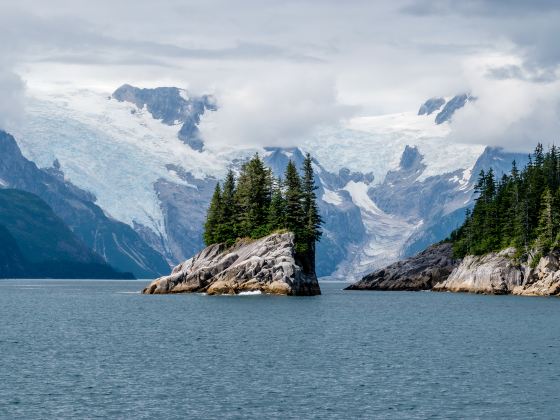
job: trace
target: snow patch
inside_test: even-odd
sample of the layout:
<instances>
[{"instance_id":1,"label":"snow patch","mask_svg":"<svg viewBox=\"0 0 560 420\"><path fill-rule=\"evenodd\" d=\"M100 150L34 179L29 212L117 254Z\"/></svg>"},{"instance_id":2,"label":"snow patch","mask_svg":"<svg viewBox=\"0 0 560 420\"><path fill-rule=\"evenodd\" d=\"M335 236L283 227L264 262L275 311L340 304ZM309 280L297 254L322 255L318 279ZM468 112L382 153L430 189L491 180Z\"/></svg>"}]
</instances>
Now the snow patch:
<instances>
[{"instance_id":1,"label":"snow patch","mask_svg":"<svg viewBox=\"0 0 560 420\"><path fill-rule=\"evenodd\" d=\"M334 205L338 205L342 204L343 201L338 193L334 191L325 188L324 191L322 198L323 201Z\"/></svg>"},{"instance_id":2,"label":"snow patch","mask_svg":"<svg viewBox=\"0 0 560 420\"><path fill-rule=\"evenodd\" d=\"M414 113L401 113L379 116L354 118L344 126L319 128L301 142L302 148L311 152L326 169L335 173L344 167L354 171L374 173L376 184L383 182L387 172L398 168L402 154L406 146L417 146L424 159L427 168L418 180L422 181L431 176L452 172L458 169L472 167L484 150L484 146L457 143L449 141L448 136L450 132L449 125L435 125L432 120L419 117Z\"/></svg>"}]
</instances>

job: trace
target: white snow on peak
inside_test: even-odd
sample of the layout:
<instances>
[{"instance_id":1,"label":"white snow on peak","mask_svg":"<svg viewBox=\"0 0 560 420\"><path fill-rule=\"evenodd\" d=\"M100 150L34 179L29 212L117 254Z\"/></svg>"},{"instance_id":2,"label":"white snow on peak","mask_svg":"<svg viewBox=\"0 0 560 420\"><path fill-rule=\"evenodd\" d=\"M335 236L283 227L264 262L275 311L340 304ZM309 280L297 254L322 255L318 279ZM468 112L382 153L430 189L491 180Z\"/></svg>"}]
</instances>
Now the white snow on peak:
<instances>
[{"instance_id":1,"label":"white snow on peak","mask_svg":"<svg viewBox=\"0 0 560 420\"><path fill-rule=\"evenodd\" d=\"M190 99L188 92L184 89L179 89L179 94L185 101L189 101Z\"/></svg>"},{"instance_id":2,"label":"white snow on peak","mask_svg":"<svg viewBox=\"0 0 560 420\"><path fill-rule=\"evenodd\" d=\"M153 118L150 113L131 104L111 99L110 94L80 90L68 92L33 91L26 105L27 115L23 124L10 130L15 135L24 155L43 167L50 167L55 157L59 161L67 179L76 185L95 194L99 205L115 218L130 224L135 221L163 233L163 215L153 185L160 177L178 183L184 183L175 172L166 170L166 164L179 165L201 178L207 175L222 176L227 165L226 158L210 151L196 152L177 138L178 126L168 126Z\"/></svg>"},{"instance_id":3,"label":"white snow on peak","mask_svg":"<svg viewBox=\"0 0 560 420\"><path fill-rule=\"evenodd\" d=\"M402 154L406 146L417 146L427 167L419 178L420 182L428 177L462 169L472 168L483 151L485 146L466 144L459 144L448 139L450 129L448 125L436 125L432 120L418 117L414 112L355 118L342 127L323 127L315 130L313 134L302 140L302 147L312 152L321 164L329 171L336 172L341 168L345 167L353 171L374 172L375 183L381 183L388 171L398 168Z\"/></svg>"}]
</instances>

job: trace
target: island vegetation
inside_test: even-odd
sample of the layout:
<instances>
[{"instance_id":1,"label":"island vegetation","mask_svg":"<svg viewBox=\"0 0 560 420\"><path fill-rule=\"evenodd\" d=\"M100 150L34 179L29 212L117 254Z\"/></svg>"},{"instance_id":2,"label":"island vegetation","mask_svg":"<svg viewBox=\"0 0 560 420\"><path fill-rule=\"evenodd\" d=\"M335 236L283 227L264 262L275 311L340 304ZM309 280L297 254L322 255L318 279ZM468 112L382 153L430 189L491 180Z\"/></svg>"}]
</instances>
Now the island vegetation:
<instances>
[{"instance_id":1,"label":"island vegetation","mask_svg":"<svg viewBox=\"0 0 560 420\"><path fill-rule=\"evenodd\" d=\"M237 177L231 169L222 184L217 183L207 214L204 230L204 240L207 245L221 243L231 246L240 238L258 239L275 232L286 231L294 232L296 249L297 254L311 256L314 270L315 243L320 239L322 219L316 202L315 184L311 157L308 153L304 159L301 176L293 161L288 162L283 178L275 178L270 168L266 167L259 155L255 156L243 165Z\"/></svg>"},{"instance_id":2,"label":"island vegetation","mask_svg":"<svg viewBox=\"0 0 560 420\"><path fill-rule=\"evenodd\" d=\"M462 226L453 232L450 238L452 242L455 257L461 258L467 255L480 255L498 251L510 247L516 247L518 257L527 256L531 251L537 257L532 260L538 262L540 256L560 247L560 149L555 146L550 147L546 153L540 143L530 157L527 166L520 171L513 161L511 172L497 180L493 170L481 171L475 190L478 195L473 210L467 212L466 219Z\"/></svg>"}]
</instances>

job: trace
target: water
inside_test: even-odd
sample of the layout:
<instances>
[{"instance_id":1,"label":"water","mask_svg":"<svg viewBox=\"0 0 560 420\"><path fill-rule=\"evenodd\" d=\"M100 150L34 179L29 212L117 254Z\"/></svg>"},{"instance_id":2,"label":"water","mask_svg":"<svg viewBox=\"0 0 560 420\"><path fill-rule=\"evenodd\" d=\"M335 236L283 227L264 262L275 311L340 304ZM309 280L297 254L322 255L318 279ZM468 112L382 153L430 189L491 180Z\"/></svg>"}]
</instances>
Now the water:
<instances>
[{"instance_id":1,"label":"water","mask_svg":"<svg viewBox=\"0 0 560 420\"><path fill-rule=\"evenodd\" d=\"M0 418L13 418L291 418L558 418L560 373L560 299L435 293L393 292L341 292L342 284L322 284L323 296L307 298L291 298L260 295L217 297L198 295L145 296L135 293L147 283L136 281L0 281Z\"/></svg>"}]
</instances>

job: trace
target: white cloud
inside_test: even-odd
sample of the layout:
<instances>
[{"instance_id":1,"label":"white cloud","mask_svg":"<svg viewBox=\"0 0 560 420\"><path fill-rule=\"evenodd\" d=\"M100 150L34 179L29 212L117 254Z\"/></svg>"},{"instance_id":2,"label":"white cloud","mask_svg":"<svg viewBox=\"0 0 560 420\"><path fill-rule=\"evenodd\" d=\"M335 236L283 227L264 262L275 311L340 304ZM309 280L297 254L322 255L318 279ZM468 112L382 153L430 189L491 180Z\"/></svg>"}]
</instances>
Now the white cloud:
<instances>
[{"instance_id":1,"label":"white cloud","mask_svg":"<svg viewBox=\"0 0 560 420\"><path fill-rule=\"evenodd\" d=\"M501 80L486 77L484 68L500 63L515 62L515 57L492 57L475 63L471 62L466 67L466 71L470 76L469 84L473 93L478 99L468 105L453 117L451 139L460 142L500 146L512 151L529 152L537 142L551 144L558 141L560 130L560 81L543 84L517 78L509 78ZM516 64L503 64L507 66Z\"/></svg>"},{"instance_id":2,"label":"white cloud","mask_svg":"<svg viewBox=\"0 0 560 420\"><path fill-rule=\"evenodd\" d=\"M556 0L475 0L468 2L445 0L330 1L296 0L239 0L233 8L229 0L190 1L186 0L162 0L156 7L148 0L100 0L93 2L20 0L16 2L0 2L0 56L8 57L30 88L48 85L55 89L91 87L109 91L124 83L143 86L174 85L217 94L222 110L213 115L215 130L210 130L211 121L205 121L204 133L213 141L259 144L291 144L319 123L335 123L353 112L339 103L357 105L363 114L382 114L416 109L427 97L470 91L480 99L456 115L453 139L519 148L537 141L552 142L557 120L560 53L560 3ZM6 84L17 88L6 71L2 77ZM12 111L11 105L3 110L6 115Z\"/></svg>"},{"instance_id":3,"label":"white cloud","mask_svg":"<svg viewBox=\"0 0 560 420\"><path fill-rule=\"evenodd\" d=\"M0 63L0 129L4 129L9 125L17 124L23 114L24 92L25 85L21 78Z\"/></svg>"},{"instance_id":4,"label":"white cloud","mask_svg":"<svg viewBox=\"0 0 560 420\"><path fill-rule=\"evenodd\" d=\"M209 145L231 144L281 146L297 145L297 141L318 125L335 124L353 115L357 108L340 104L338 100L334 78L310 71L295 72L290 67L276 68L277 73L257 76L250 76L251 80L238 85L229 84L217 92L219 104L219 112L211 114L204 118L201 128L203 136Z\"/></svg>"}]
</instances>

